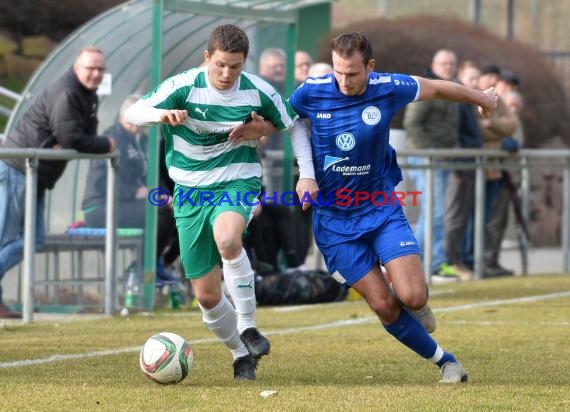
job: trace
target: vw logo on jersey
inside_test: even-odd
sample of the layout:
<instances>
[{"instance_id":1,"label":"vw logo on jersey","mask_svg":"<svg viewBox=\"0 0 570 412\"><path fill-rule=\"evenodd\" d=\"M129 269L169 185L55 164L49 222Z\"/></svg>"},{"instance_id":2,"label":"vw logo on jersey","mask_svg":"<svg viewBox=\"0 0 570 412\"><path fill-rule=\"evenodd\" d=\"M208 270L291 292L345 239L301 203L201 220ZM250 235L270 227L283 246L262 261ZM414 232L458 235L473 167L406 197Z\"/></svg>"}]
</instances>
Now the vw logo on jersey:
<instances>
[{"instance_id":1,"label":"vw logo on jersey","mask_svg":"<svg viewBox=\"0 0 570 412\"><path fill-rule=\"evenodd\" d=\"M354 148L356 142L354 136L350 133L342 133L336 136L336 143L337 147L343 151L348 151Z\"/></svg>"},{"instance_id":2,"label":"vw logo on jersey","mask_svg":"<svg viewBox=\"0 0 570 412\"><path fill-rule=\"evenodd\" d=\"M381 119L381 113L379 109L375 106L367 106L362 112L362 119L366 124L371 126L375 125L379 123Z\"/></svg>"}]
</instances>

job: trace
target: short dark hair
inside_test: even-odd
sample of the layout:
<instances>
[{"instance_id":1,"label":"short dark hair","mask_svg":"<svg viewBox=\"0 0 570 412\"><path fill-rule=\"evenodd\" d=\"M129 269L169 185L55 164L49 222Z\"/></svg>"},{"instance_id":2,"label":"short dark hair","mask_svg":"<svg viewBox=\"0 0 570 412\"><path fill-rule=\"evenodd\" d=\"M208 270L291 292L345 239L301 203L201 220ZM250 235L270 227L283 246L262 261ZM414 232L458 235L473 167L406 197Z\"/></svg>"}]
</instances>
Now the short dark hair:
<instances>
[{"instance_id":1,"label":"short dark hair","mask_svg":"<svg viewBox=\"0 0 570 412\"><path fill-rule=\"evenodd\" d=\"M361 33L355 32L350 33L345 33L335 37L330 42L330 48L341 57L346 58L350 58L356 53L361 53L363 60L363 62L366 66L372 57L372 49L371 44L367 37Z\"/></svg>"},{"instance_id":2,"label":"short dark hair","mask_svg":"<svg viewBox=\"0 0 570 412\"><path fill-rule=\"evenodd\" d=\"M243 53L246 59L249 51L249 41L245 31L237 26L230 24L225 25L217 26L211 33L208 40L207 50L209 54L213 54L217 50L229 53Z\"/></svg>"},{"instance_id":3,"label":"short dark hair","mask_svg":"<svg viewBox=\"0 0 570 412\"><path fill-rule=\"evenodd\" d=\"M494 64L492 64L485 66L481 71L481 75L494 74L492 75L500 76L501 70L498 66Z\"/></svg>"},{"instance_id":4,"label":"short dark hair","mask_svg":"<svg viewBox=\"0 0 570 412\"><path fill-rule=\"evenodd\" d=\"M516 73L512 71L508 70L502 70L500 74L500 80L513 85L514 86L519 86L520 84L520 80Z\"/></svg>"},{"instance_id":5,"label":"short dark hair","mask_svg":"<svg viewBox=\"0 0 570 412\"><path fill-rule=\"evenodd\" d=\"M481 71L481 70L474 61L470 60L464 60L458 67L458 72L461 72L467 69L468 68L473 68L479 71Z\"/></svg>"}]
</instances>

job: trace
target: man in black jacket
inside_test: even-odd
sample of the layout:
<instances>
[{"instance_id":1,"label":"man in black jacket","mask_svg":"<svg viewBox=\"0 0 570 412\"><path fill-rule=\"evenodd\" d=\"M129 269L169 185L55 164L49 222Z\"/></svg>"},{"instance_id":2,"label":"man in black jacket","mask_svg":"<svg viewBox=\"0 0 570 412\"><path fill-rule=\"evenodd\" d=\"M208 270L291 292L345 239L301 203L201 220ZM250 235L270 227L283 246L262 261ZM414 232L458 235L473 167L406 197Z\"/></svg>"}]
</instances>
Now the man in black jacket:
<instances>
[{"instance_id":1,"label":"man in black jacket","mask_svg":"<svg viewBox=\"0 0 570 412\"><path fill-rule=\"evenodd\" d=\"M71 69L44 90L34 101L2 142L2 147L11 148L38 148L71 149L86 153L107 153L116 150L116 145L113 139L97 136L97 119L98 99L96 91L102 80L106 67L105 57L100 49L93 47L86 47L81 50ZM0 281L9 269L21 262L23 255L24 195L25 187L25 159L7 159L0 162ZM44 218L44 201L45 189L52 189L65 170L67 161L49 161L41 160L38 166L38 186L36 240L37 244L43 243L45 237ZM0 286L0 317L20 317L8 310L2 301L2 291Z\"/></svg>"}]
</instances>

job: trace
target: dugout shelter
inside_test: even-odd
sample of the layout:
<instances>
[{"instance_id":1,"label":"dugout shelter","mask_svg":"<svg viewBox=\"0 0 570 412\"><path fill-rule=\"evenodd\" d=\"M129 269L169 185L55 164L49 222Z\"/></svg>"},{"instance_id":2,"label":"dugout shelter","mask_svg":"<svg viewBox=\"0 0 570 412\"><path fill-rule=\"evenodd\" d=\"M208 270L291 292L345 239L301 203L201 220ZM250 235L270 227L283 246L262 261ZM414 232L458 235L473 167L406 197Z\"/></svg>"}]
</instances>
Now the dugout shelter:
<instances>
[{"instance_id":1,"label":"dugout shelter","mask_svg":"<svg viewBox=\"0 0 570 412\"><path fill-rule=\"evenodd\" d=\"M22 94L23 98L14 109L5 130L6 134L26 109L32 100L48 84L70 68L80 48L87 45L99 46L106 55L108 88L100 96L99 133L115 122L123 99L133 93L146 93L166 78L201 63L210 30L220 24L235 24L245 29L250 39L250 50L245 69L256 74L259 54L267 47L281 47L287 52L287 93L292 93L294 85L294 52L300 48L315 56L320 44L320 40L330 29L332 0L153 0L131 0L115 7L89 21L61 42L43 62L27 84ZM89 160L71 161L62 178L48 196L46 204L47 233L62 232L73 222L81 218L81 206ZM144 309L153 309L154 290L156 219L156 208L149 205L147 209L146 226L144 233ZM147 187L158 187L158 149L159 129L154 127L149 130L149 157ZM290 180L284 184L292 187L292 150L286 144L283 175Z\"/></svg>"}]
</instances>

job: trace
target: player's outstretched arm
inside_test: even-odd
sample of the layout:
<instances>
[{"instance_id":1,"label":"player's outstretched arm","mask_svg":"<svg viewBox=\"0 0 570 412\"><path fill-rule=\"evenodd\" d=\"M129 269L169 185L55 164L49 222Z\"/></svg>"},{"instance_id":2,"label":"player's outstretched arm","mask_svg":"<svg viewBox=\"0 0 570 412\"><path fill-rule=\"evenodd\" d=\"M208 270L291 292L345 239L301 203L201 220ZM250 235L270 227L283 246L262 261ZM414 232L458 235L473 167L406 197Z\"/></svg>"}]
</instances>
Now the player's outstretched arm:
<instances>
[{"instance_id":1,"label":"player's outstretched arm","mask_svg":"<svg viewBox=\"0 0 570 412\"><path fill-rule=\"evenodd\" d=\"M168 110L155 108L149 105L142 99L139 99L136 103L129 107L125 113L125 118L128 123L138 126L150 126L158 124L168 124L174 126L179 125L184 123L188 117L188 114L186 110Z\"/></svg>"},{"instance_id":2,"label":"player's outstretched arm","mask_svg":"<svg viewBox=\"0 0 570 412\"><path fill-rule=\"evenodd\" d=\"M485 116L497 107L498 96L493 87L483 91L472 89L451 81L427 79L425 78L417 77L420 87L420 95L418 100L427 100L436 98L473 104L479 107L481 114Z\"/></svg>"}]
</instances>

